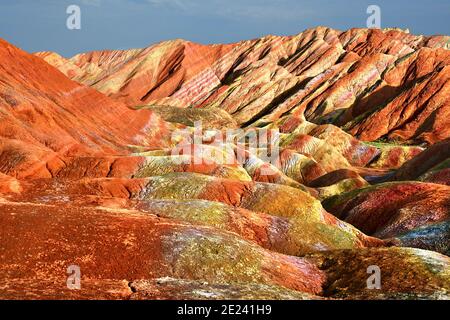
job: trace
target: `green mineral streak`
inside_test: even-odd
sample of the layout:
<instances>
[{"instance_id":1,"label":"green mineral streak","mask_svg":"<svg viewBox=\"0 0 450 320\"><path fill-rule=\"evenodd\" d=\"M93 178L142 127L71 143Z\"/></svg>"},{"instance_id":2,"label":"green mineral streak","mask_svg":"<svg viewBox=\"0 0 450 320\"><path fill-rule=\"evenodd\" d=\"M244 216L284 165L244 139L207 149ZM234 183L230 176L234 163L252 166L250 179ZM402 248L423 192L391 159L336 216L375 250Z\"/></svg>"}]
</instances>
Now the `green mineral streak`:
<instances>
[{"instance_id":1,"label":"green mineral streak","mask_svg":"<svg viewBox=\"0 0 450 320\"><path fill-rule=\"evenodd\" d=\"M241 167L236 167L224 165L225 166L221 166L215 173L215 176L222 178L235 180L244 181L252 181L252 179L245 169Z\"/></svg>"},{"instance_id":2,"label":"green mineral streak","mask_svg":"<svg viewBox=\"0 0 450 320\"><path fill-rule=\"evenodd\" d=\"M403 145L399 142L388 140L390 141L379 140L378 141L374 141L368 142L363 141L361 142L367 145L376 147L382 149L390 149L396 147L403 147L408 148L413 147L415 146L407 145Z\"/></svg>"},{"instance_id":3,"label":"green mineral streak","mask_svg":"<svg viewBox=\"0 0 450 320\"><path fill-rule=\"evenodd\" d=\"M142 178L147 177L158 176L174 172L181 171L181 167L180 163L184 161L190 161L190 157L182 156L151 156L146 158L146 162L143 166L135 175L136 178Z\"/></svg>"},{"instance_id":4,"label":"green mineral streak","mask_svg":"<svg viewBox=\"0 0 450 320\"><path fill-rule=\"evenodd\" d=\"M147 157L146 162L135 175L136 178L141 178L159 176L165 175L170 173L183 172L182 163L189 163L193 161L191 156L179 155L177 156L151 156ZM224 165L219 165L217 170L215 170L212 174L217 177L242 181L252 181L246 170L241 167L237 167Z\"/></svg>"},{"instance_id":5,"label":"green mineral streak","mask_svg":"<svg viewBox=\"0 0 450 320\"><path fill-rule=\"evenodd\" d=\"M284 147L288 146L293 142L294 142L298 135L294 133L292 134L281 134L280 137L280 147Z\"/></svg>"},{"instance_id":6,"label":"green mineral streak","mask_svg":"<svg viewBox=\"0 0 450 320\"><path fill-rule=\"evenodd\" d=\"M165 105L148 105L144 106L139 106L139 109L149 109L156 113L166 121L185 125L193 128L195 121L202 121L203 125L209 128L213 128L216 124L217 126L226 125L231 125L235 128L236 124L231 116L224 110L220 108L211 107L205 108L182 108Z\"/></svg>"},{"instance_id":7,"label":"green mineral streak","mask_svg":"<svg viewBox=\"0 0 450 320\"><path fill-rule=\"evenodd\" d=\"M167 155L167 151L165 150L155 150L151 151L147 151L139 152L132 154L132 156L145 156L143 157L150 156L165 156Z\"/></svg>"},{"instance_id":8,"label":"green mineral streak","mask_svg":"<svg viewBox=\"0 0 450 320\"><path fill-rule=\"evenodd\" d=\"M180 276L193 275L195 279L203 279L207 281L212 281L216 283L229 283L254 282L264 283L264 276L261 270L261 265L265 257L250 244L244 241L228 236L222 237L211 234L193 237L189 234L179 234L172 242L180 242L175 244L177 252L173 264L174 276Z\"/></svg>"},{"instance_id":9,"label":"green mineral streak","mask_svg":"<svg viewBox=\"0 0 450 320\"><path fill-rule=\"evenodd\" d=\"M138 154L142 152L145 152L147 148L143 146L135 145L127 145L127 147L133 155L134 154Z\"/></svg>"},{"instance_id":10,"label":"green mineral streak","mask_svg":"<svg viewBox=\"0 0 450 320\"><path fill-rule=\"evenodd\" d=\"M246 200L244 204L244 207L250 210L264 212L275 216L286 217L307 217L307 219L316 220L320 220L322 217L322 208L320 202L305 192L291 187L265 183L257 184L253 197Z\"/></svg>"},{"instance_id":11,"label":"green mineral streak","mask_svg":"<svg viewBox=\"0 0 450 320\"><path fill-rule=\"evenodd\" d=\"M303 171L307 171L309 167L314 166L315 162L306 156L302 155L303 154L294 153L290 158L288 164L283 167L283 172L289 177L297 181L302 181L303 179L302 173Z\"/></svg>"},{"instance_id":12,"label":"green mineral streak","mask_svg":"<svg viewBox=\"0 0 450 320\"><path fill-rule=\"evenodd\" d=\"M298 245L298 249L297 256L302 256L309 253L320 251L342 249L352 249L357 247L358 238L355 234L339 228L333 225L329 225L319 222L315 222L305 221L305 219L295 218L290 221L291 228L290 228L288 233L289 239Z\"/></svg>"},{"instance_id":13,"label":"green mineral streak","mask_svg":"<svg viewBox=\"0 0 450 320\"><path fill-rule=\"evenodd\" d=\"M355 189L357 185L357 180L355 179L344 179L346 180L342 180L335 184L330 186L319 188L318 187L319 195L319 196L321 200L337 195L351 191Z\"/></svg>"},{"instance_id":14,"label":"green mineral streak","mask_svg":"<svg viewBox=\"0 0 450 320\"><path fill-rule=\"evenodd\" d=\"M199 200L186 201L182 200L178 200L158 206L157 207L159 215L163 217L178 219L188 222L212 226L221 229L226 230L227 226L229 211L229 207L221 203Z\"/></svg>"},{"instance_id":15,"label":"green mineral streak","mask_svg":"<svg viewBox=\"0 0 450 320\"><path fill-rule=\"evenodd\" d=\"M355 248L358 241L357 230L350 226L344 228L338 225L329 225L324 222L323 218L324 211L319 201L305 193L298 190L286 187L273 190L273 185L263 184L258 186L255 193L257 198L250 202L246 203L245 207L254 211L261 211L276 216L289 218L290 226L288 233L289 243L297 248L295 255L302 255L313 251L330 249L351 248Z\"/></svg>"},{"instance_id":16,"label":"green mineral streak","mask_svg":"<svg viewBox=\"0 0 450 320\"><path fill-rule=\"evenodd\" d=\"M157 177L151 178L148 183L142 200L155 199L193 199L198 198L199 194L205 191L207 186L213 179L211 177L193 173L171 173L166 175Z\"/></svg>"}]
</instances>

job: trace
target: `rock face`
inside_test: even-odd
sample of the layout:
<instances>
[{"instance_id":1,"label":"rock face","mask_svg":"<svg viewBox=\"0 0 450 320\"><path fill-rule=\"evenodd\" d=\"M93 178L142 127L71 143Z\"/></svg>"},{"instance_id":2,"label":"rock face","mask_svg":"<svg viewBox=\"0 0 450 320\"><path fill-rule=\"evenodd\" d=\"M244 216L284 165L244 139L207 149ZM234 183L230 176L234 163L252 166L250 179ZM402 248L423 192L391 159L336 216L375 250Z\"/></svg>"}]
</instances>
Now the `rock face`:
<instances>
[{"instance_id":1,"label":"rock face","mask_svg":"<svg viewBox=\"0 0 450 320\"><path fill-rule=\"evenodd\" d=\"M402 165L393 178L393 179L401 181L402 180L411 180L420 179L426 181L450 185L450 139L446 139L432 146L422 153Z\"/></svg>"},{"instance_id":2,"label":"rock face","mask_svg":"<svg viewBox=\"0 0 450 320\"><path fill-rule=\"evenodd\" d=\"M52 177L52 168L65 166L67 157L107 154L116 155L129 153L129 145L166 145L165 138L169 131L170 125L148 110L134 111L119 102L113 100L93 89L70 80L61 73L40 59L22 51L0 39L0 104L2 115L0 122L0 162L1 172L20 178L35 177Z\"/></svg>"},{"instance_id":3,"label":"rock face","mask_svg":"<svg viewBox=\"0 0 450 320\"><path fill-rule=\"evenodd\" d=\"M49 291L58 290L65 286L66 266L77 265L83 270L83 278L110 281L149 279L169 276L177 278L199 280L220 284L246 282L280 286L313 294L320 293L323 276L318 268L308 260L286 256L267 251L232 234L162 218L152 215L130 211L123 214L118 210L72 208L68 206L24 205L3 203L2 208L2 222L6 224L2 231L3 254L10 258L2 264L2 278L6 285L27 277L32 279L44 274L46 280L61 284ZM17 233L17 228L26 228L32 232L25 234ZM54 249L49 250L50 243Z\"/></svg>"},{"instance_id":4,"label":"rock face","mask_svg":"<svg viewBox=\"0 0 450 320\"><path fill-rule=\"evenodd\" d=\"M84 53L68 59L51 52L29 54L0 39L0 299L450 299L448 148L449 72L448 37L421 37L394 30L373 30L355 29L343 32L321 27L290 37L269 37L227 45L200 45L181 40L163 42L144 49ZM368 266L378 266L382 274L381 289L367 288ZM76 266L81 272L81 290L68 288L68 268ZM252 137L266 137L252 145Z\"/></svg>"},{"instance_id":5,"label":"rock face","mask_svg":"<svg viewBox=\"0 0 450 320\"><path fill-rule=\"evenodd\" d=\"M449 276L448 257L424 250L405 248L388 248L390 249L352 250L337 251L325 254L320 253L306 257L315 261L328 276L328 281L324 288L325 296L344 299L405 299L409 300L416 299L445 299L448 295L450 283ZM367 266L378 266L382 272L381 289L367 289Z\"/></svg>"},{"instance_id":6,"label":"rock face","mask_svg":"<svg viewBox=\"0 0 450 320\"><path fill-rule=\"evenodd\" d=\"M416 182L403 182L401 183L386 183L353 191L326 199L323 204L328 211L351 224L367 234L386 239L399 237L408 239L413 236L419 247L441 252L450 256L450 239L448 230L445 226L450 222L450 188L444 185Z\"/></svg>"}]
</instances>

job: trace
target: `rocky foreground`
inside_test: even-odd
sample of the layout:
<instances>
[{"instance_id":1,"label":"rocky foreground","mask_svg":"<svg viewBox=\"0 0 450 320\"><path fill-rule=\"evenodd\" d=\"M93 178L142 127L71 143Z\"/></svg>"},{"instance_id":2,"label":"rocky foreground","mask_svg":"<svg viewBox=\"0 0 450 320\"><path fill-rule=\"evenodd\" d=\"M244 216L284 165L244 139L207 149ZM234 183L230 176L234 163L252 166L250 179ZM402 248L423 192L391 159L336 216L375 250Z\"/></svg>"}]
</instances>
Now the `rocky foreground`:
<instances>
[{"instance_id":1,"label":"rocky foreground","mask_svg":"<svg viewBox=\"0 0 450 320\"><path fill-rule=\"evenodd\" d=\"M29 54L0 39L0 299L450 299L450 36L423 37L396 30L354 29L344 32L321 27L290 37L271 36L234 44L205 46L181 40L164 42L142 49L84 53L68 59L51 52ZM68 266L78 266L81 272L81 289L68 288ZM377 266L381 272L381 289L367 288L370 266ZM266 142L253 147L248 141L248 132L258 136L269 132ZM218 139L231 131L231 141Z\"/></svg>"}]
</instances>

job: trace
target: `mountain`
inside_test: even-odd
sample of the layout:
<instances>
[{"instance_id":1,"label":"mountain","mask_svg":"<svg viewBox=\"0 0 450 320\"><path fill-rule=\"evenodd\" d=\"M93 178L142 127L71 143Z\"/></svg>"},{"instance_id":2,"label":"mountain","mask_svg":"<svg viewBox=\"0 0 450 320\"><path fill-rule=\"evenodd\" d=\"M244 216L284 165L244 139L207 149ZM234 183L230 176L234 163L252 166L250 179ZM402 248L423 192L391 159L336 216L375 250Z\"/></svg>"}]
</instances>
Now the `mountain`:
<instances>
[{"instance_id":1,"label":"mountain","mask_svg":"<svg viewBox=\"0 0 450 320\"><path fill-rule=\"evenodd\" d=\"M431 144L449 137L450 133L446 120L449 116L449 67L450 57L448 36L416 36L400 30L354 29L343 32L321 26L290 37L271 36L227 45L203 45L181 40L164 42L142 49L119 51L100 51L85 53L66 59L47 53L37 54L75 80L88 85L131 106L144 106L157 105L199 108L219 107L231 114L240 126L261 126L276 122L288 123L297 122L304 116L307 120L317 124L331 123L339 126L364 141L383 140ZM283 126L288 131L293 130L288 126Z\"/></svg>"},{"instance_id":2,"label":"mountain","mask_svg":"<svg viewBox=\"0 0 450 320\"><path fill-rule=\"evenodd\" d=\"M129 146L145 144L152 138L148 133L150 122L156 126L152 130L154 136L156 127L164 133L165 126L170 126L149 110L135 111L131 110L121 102L115 101L89 87L72 81L42 60L0 40L0 105L2 116L0 122L1 152L1 172L18 177L52 177L50 167L63 165L68 158L109 154L118 155L129 153ZM156 138L152 144L164 144L163 139Z\"/></svg>"},{"instance_id":3,"label":"mountain","mask_svg":"<svg viewBox=\"0 0 450 320\"><path fill-rule=\"evenodd\" d=\"M84 53L68 59L51 52L31 54L0 40L0 244L0 299L437 299L448 299L450 287L449 227L448 130L448 80L446 37L417 37L401 31L353 29L345 32L319 27L292 37L269 37L234 44L205 46L181 40L160 43L144 49ZM367 290L367 266L377 265L382 269L383 290ZM81 268L81 291L67 288L69 266ZM254 147L251 136L269 138ZM198 133L198 121L202 121L203 132ZM220 140L227 133L231 140Z\"/></svg>"}]
</instances>

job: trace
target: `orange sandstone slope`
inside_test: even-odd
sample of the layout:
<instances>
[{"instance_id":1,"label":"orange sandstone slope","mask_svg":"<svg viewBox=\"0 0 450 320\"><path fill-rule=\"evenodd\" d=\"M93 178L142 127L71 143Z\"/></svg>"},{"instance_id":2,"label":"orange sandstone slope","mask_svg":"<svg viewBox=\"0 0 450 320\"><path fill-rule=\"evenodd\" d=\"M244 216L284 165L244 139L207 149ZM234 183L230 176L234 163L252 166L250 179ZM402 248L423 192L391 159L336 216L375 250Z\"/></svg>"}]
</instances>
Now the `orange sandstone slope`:
<instances>
[{"instance_id":1,"label":"orange sandstone slope","mask_svg":"<svg viewBox=\"0 0 450 320\"><path fill-rule=\"evenodd\" d=\"M1 169L3 173L24 177L28 175L48 176L48 163L67 156L79 156L107 154L113 155L128 154L130 145L159 145L164 144L163 134L158 135L158 131L164 131L167 124L149 110L135 111L130 109L122 103L111 99L90 87L76 83L54 68L40 59L23 51L0 39L0 149Z\"/></svg>"},{"instance_id":2,"label":"orange sandstone slope","mask_svg":"<svg viewBox=\"0 0 450 320\"><path fill-rule=\"evenodd\" d=\"M214 71L208 68L217 63L233 49L234 45L221 45L205 46L181 40L175 40L160 43L144 49L138 49L119 51L100 51L77 55L71 59L66 59L54 53L48 52L35 53L49 63L59 68L69 77L77 81L90 85L104 93L132 105L142 103L169 96L178 91L183 84L202 74L202 83L197 93L202 93L203 90L210 90L220 83L220 79L229 67L229 63L233 63L232 59L223 66L217 65ZM188 99L184 100L195 99L194 91L189 90Z\"/></svg>"},{"instance_id":3,"label":"orange sandstone slope","mask_svg":"<svg viewBox=\"0 0 450 320\"><path fill-rule=\"evenodd\" d=\"M48 62L56 66L74 80L90 85L102 92L133 106L146 105L168 105L182 107L219 107L230 113L241 126L262 125L276 121L294 123L305 116L307 120L318 124L331 123L338 125L365 141L384 139L421 143L434 143L450 136L449 115L450 102L449 98L450 56L448 41L450 37L442 36L425 37L412 35L400 30L381 30L353 29L343 32L319 26L291 37L268 36L263 38L226 45L201 45L181 40L164 42L142 49L119 51L102 51L80 54L68 60L49 53L38 53Z\"/></svg>"}]
</instances>

